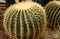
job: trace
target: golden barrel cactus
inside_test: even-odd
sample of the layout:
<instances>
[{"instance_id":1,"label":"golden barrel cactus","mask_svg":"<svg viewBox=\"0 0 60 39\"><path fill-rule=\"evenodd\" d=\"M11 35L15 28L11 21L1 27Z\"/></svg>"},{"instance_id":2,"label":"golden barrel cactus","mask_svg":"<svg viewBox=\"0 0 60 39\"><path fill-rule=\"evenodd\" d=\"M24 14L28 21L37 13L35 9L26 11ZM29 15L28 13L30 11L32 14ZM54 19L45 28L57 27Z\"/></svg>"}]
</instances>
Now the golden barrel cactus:
<instances>
[{"instance_id":1,"label":"golden barrel cactus","mask_svg":"<svg viewBox=\"0 0 60 39\"><path fill-rule=\"evenodd\" d=\"M52 25L53 28L60 26L60 1L51 1L53 2L49 2L45 7L47 17L48 21L49 24Z\"/></svg>"},{"instance_id":2,"label":"golden barrel cactus","mask_svg":"<svg viewBox=\"0 0 60 39\"><path fill-rule=\"evenodd\" d=\"M29 2L25 1L27 2L23 2L12 5L7 9L4 15L4 22L3 20L4 24L4 28L7 34L9 35L10 39L13 39L11 38L16 39L35 39L35 38L40 36L40 34L41 36L44 31L46 27L47 22L46 15L46 14L42 6L34 2Z\"/></svg>"}]
</instances>

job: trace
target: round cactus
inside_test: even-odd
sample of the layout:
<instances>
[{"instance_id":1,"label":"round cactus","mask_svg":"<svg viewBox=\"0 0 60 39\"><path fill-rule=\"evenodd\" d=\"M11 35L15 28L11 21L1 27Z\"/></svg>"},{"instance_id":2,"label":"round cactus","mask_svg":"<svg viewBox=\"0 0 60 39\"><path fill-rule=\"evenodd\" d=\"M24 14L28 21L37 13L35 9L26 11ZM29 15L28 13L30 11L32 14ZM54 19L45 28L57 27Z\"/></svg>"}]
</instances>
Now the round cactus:
<instances>
[{"instance_id":1,"label":"round cactus","mask_svg":"<svg viewBox=\"0 0 60 39\"><path fill-rule=\"evenodd\" d=\"M4 15L4 22L3 20L4 24L4 28L6 32L10 37L10 39L12 38L17 39L35 39L35 37L39 37L41 34L42 36L42 34L44 31L46 27L47 22L46 15L46 14L42 6L34 2L20 2L22 3L18 3L10 6L6 11Z\"/></svg>"},{"instance_id":2,"label":"round cactus","mask_svg":"<svg viewBox=\"0 0 60 39\"><path fill-rule=\"evenodd\" d=\"M49 3L45 6L47 17L49 24L54 25L52 27L60 26L60 1L53 1Z\"/></svg>"}]
</instances>

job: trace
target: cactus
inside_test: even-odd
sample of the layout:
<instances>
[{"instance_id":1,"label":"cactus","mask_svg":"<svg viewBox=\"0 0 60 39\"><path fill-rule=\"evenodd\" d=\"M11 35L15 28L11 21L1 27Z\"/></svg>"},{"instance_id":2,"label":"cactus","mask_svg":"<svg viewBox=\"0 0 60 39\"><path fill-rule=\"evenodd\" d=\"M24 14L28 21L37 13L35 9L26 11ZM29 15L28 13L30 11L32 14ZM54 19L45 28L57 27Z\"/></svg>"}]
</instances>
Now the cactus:
<instances>
[{"instance_id":1,"label":"cactus","mask_svg":"<svg viewBox=\"0 0 60 39\"><path fill-rule=\"evenodd\" d=\"M10 6L6 11L4 15L4 22L3 20L4 24L4 28L7 35L8 34L10 39L12 38L17 39L35 39L35 36L37 38L38 36L39 38L40 34L41 36L44 31L46 27L47 22L46 15L45 11L42 6L34 2L20 2L22 3L18 3Z\"/></svg>"},{"instance_id":2,"label":"cactus","mask_svg":"<svg viewBox=\"0 0 60 39\"><path fill-rule=\"evenodd\" d=\"M49 3L45 6L45 8L47 17L49 24L54 25L51 27L55 28L54 27L60 26L60 1L53 1Z\"/></svg>"}]
</instances>

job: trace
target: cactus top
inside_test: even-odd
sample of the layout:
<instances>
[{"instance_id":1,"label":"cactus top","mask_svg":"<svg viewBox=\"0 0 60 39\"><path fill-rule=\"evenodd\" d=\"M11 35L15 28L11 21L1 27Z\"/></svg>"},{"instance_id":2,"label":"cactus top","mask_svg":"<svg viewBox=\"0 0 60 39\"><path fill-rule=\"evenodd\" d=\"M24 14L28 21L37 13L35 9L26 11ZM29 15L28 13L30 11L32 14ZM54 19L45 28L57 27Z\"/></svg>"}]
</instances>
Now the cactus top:
<instances>
[{"instance_id":1,"label":"cactus top","mask_svg":"<svg viewBox=\"0 0 60 39\"><path fill-rule=\"evenodd\" d=\"M35 2L31 2L27 1L29 2L23 2L14 4L12 7L12 8L17 9L28 9L32 7L36 6L40 7L40 5Z\"/></svg>"},{"instance_id":2,"label":"cactus top","mask_svg":"<svg viewBox=\"0 0 60 39\"><path fill-rule=\"evenodd\" d=\"M46 9L50 4L59 5L60 5L60 1L52 1L48 3L45 7Z\"/></svg>"}]
</instances>

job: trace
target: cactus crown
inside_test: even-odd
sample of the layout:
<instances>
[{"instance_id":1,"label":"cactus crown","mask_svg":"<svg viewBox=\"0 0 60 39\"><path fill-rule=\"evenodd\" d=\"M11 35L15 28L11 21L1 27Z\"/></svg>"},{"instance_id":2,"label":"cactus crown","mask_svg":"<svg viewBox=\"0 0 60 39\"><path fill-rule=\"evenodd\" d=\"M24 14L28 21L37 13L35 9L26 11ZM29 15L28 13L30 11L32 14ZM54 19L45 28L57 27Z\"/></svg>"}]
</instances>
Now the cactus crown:
<instances>
[{"instance_id":1,"label":"cactus crown","mask_svg":"<svg viewBox=\"0 0 60 39\"><path fill-rule=\"evenodd\" d=\"M45 7L48 20L49 24L53 25L54 27L59 26L60 26L60 1L53 1L49 3L45 6Z\"/></svg>"},{"instance_id":2,"label":"cactus crown","mask_svg":"<svg viewBox=\"0 0 60 39\"><path fill-rule=\"evenodd\" d=\"M18 39L18 38L21 39L35 39L35 37L38 37L36 36L41 35L41 32L42 34L45 29L47 20L46 19L46 15L44 10L42 6L34 2L20 2L22 3L18 3L11 6L7 9L4 15L4 22L3 20L4 24L4 28L7 34L8 33L11 39L13 37L13 38ZM11 37L11 36L12 36L12 37Z\"/></svg>"},{"instance_id":3,"label":"cactus crown","mask_svg":"<svg viewBox=\"0 0 60 39\"><path fill-rule=\"evenodd\" d=\"M28 9L35 6L40 7L40 5L36 3L30 2L29 1L28 2L24 2L22 1L21 3L16 3L16 4L14 4L12 8L14 8L14 9L19 9L20 11L21 9ZM28 3L29 2L29 3Z\"/></svg>"}]
</instances>

